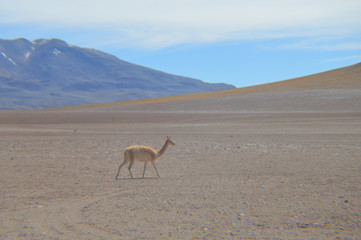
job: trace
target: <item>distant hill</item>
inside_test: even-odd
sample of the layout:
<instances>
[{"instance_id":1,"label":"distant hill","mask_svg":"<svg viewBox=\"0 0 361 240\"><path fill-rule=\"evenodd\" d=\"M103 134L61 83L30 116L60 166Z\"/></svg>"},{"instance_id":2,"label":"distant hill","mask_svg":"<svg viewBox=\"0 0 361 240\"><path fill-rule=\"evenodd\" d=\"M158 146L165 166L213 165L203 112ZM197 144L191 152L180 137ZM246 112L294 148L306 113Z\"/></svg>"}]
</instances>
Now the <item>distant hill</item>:
<instances>
[{"instance_id":1,"label":"distant hill","mask_svg":"<svg viewBox=\"0 0 361 240\"><path fill-rule=\"evenodd\" d=\"M361 62L354 65L307 76L298 78L265 84L234 89L190 94L175 96L132 101L117 102L101 104L78 106L74 106L67 109L99 109L150 111L193 111L197 112L206 111L228 111L232 112L236 111L352 111L361 112Z\"/></svg>"},{"instance_id":2,"label":"distant hill","mask_svg":"<svg viewBox=\"0 0 361 240\"><path fill-rule=\"evenodd\" d=\"M11 40L0 40L0 109L29 109L55 107L74 105L98 103L150 98L226 89L231 89L235 87L227 84L211 84L195 79L173 75L123 61L112 55L93 49L77 47L58 39L40 39L32 41L22 38Z\"/></svg>"}]
</instances>

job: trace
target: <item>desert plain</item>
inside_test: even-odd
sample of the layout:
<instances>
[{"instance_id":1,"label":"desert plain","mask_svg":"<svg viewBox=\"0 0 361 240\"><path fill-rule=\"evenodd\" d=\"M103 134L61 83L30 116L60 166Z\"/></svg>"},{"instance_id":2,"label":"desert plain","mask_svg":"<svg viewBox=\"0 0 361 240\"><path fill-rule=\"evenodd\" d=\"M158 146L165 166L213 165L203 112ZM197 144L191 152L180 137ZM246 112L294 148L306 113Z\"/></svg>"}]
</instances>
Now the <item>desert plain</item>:
<instances>
[{"instance_id":1,"label":"desert plain","mask_svg":"<svg viewBox=\"0 0 361 240\"><path fill-rule=\"evenodd\" d=\"M226 97L164 102L66 109L0 111L0 239L361 239L361 89L341 89L314 90L291 91L262 94L236 95ZM176 145L168 148L163 156L156 163L160 175L160 179L150 164L147 169L145 178L142 178L143 164L137 161L131 169L135 178L131 179L126 166L121 171L119 179L114 178L122 161L124 148L135 144L148 145L160 150L167 136L171 136Z\"/></svg>"}]
</instances>

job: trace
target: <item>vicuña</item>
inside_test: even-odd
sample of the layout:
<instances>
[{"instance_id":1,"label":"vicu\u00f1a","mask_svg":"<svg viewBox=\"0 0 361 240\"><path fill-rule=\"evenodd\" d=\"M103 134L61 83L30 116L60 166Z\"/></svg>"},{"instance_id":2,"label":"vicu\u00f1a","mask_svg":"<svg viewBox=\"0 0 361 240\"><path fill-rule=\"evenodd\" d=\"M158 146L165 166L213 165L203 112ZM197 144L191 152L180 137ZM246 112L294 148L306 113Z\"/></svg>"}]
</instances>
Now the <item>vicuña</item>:
<instances>
[{"instance_id":1,"label":"vicu\u00f1a","mask_svg":"<svg viewBox=\"0 0 361 240\"><path fill-rule=\"evenodd\" d=\"M164 154L166 150L169 145L173 145L174 146L175 144L171 138L167 137L166 141L162 148L158 151L152 147L139 145L135 145L127 147L124 151L124 159L122 163L120 165L115 179L117 179L119 175L121 169L125 164L129 163L128 168L131 178L133 178L132 174L131 169L135 161L136 160L144 163L143 177L144 179L147 163L149 162L152 164L159 178L160 176L156 168L155 161L158 159Z\"/></svg>"}]
</instances>

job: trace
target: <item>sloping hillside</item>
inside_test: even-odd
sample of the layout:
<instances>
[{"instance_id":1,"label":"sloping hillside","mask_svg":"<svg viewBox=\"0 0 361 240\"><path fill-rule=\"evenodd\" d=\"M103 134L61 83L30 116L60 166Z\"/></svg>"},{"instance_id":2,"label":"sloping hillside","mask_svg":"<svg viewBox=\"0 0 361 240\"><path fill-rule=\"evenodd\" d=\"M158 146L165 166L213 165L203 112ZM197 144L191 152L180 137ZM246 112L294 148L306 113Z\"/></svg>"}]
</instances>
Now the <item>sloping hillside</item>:
<instances>
[{"instance_id":1,"label":"sloping hillside","mask_svg":"<svg viewBox=\"0 0 361 240\"><path fill-rule=\"evenodd\" d=\"M140 110L154 110L158 111L162 110L185 111L247 111L262 110L293 111L310 110L325 111L329 110L356 111L361 110L361 92L361 63L350 66L325 72L288 80L266 84L234 89L201 93L181 95L169 97L130 101L70 107L66 109L107 109Z\"/></svg>"}]
</instances>

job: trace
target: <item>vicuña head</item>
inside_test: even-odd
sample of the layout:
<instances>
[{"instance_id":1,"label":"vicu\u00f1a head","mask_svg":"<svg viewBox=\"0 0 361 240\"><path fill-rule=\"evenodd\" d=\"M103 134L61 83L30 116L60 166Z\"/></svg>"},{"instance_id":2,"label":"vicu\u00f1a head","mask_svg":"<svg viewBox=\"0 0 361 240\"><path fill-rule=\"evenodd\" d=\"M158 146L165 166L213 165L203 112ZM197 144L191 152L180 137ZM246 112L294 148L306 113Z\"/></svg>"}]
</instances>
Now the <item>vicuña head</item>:
<instances>
[{"instance_id":1,"label":"vicu\u00f1a head","mask_svg":"<svg viewBox=\"0 0 361 240\"><path fill-rule=\"evenodd\" d=\"M173 145L174 146L175 144L172 139L168 136L165 143L162 148L158 151L153 148L149 147L150 146L135 145L127 147L124 151L124 159L122 163L120 165L116 176L116 180L118 177L122 166L123 166L128 163L129 163L128 168L130 174L133 179L133 176L131 170L132 166L136 160L144 163L143 177L144 179L146 168L147 163L150 162L153 166L159 178L160 176L155 165L155 161L158 159L164 154L166 150L169 145Z\"/></svg>"}]
</instances>

